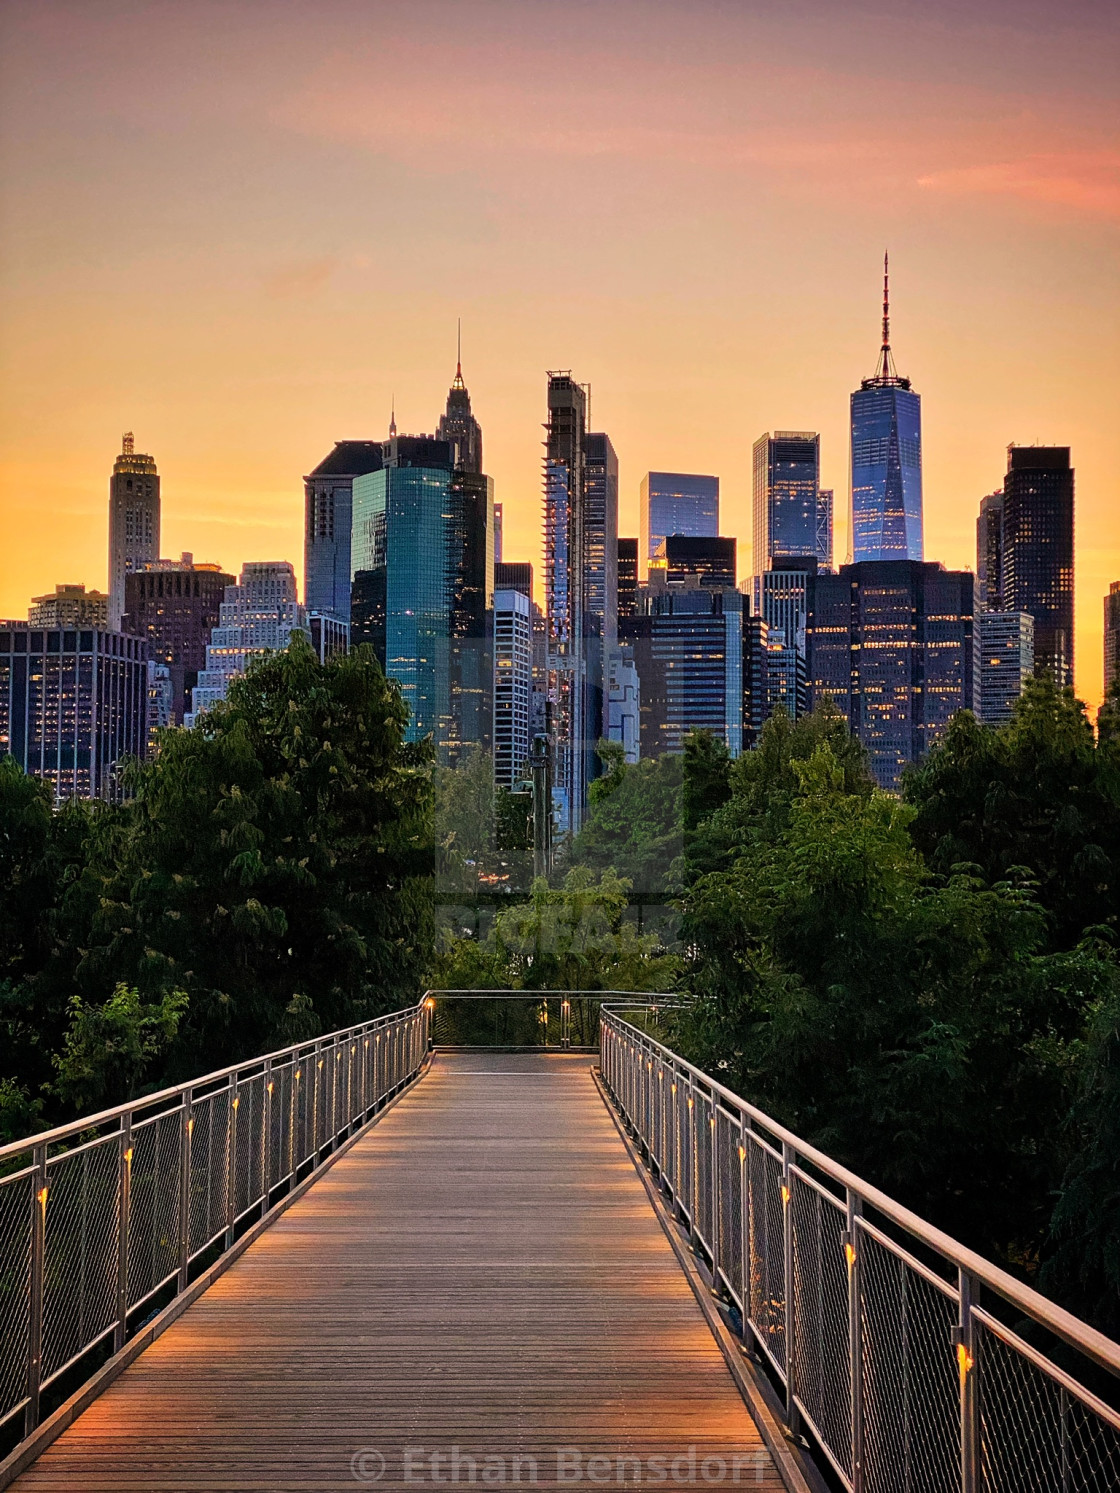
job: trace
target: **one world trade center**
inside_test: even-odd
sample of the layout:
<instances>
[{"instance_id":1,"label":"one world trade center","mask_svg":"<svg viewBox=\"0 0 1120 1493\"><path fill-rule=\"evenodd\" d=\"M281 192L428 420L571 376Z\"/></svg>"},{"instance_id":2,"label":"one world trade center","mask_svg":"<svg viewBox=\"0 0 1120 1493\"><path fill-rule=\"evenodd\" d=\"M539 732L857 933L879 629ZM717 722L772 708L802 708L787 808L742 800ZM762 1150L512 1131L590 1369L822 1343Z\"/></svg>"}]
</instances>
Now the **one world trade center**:
<instances>
[{"instance_id":1,"label":"one world trade center","mask_svg":"<svg viewBox=\"0 0 1120 1493\"><path fill-rule=\"evenodd\" d=\"M851 394L851 557L854 562L904 559L923 560L923 528L920 396L912 390L910 379L897 374L890 346L888 261L885 255L882 344L876 373Z\"/></svg>"}]
</instances>

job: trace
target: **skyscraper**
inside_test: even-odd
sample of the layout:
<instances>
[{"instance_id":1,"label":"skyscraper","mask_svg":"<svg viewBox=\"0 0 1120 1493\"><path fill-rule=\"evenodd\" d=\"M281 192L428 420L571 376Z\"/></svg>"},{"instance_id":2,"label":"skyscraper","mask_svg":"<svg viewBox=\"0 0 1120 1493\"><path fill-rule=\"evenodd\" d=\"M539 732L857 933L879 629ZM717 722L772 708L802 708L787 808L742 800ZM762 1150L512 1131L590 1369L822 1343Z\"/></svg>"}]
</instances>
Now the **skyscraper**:
<instances>
[{"instance_id":1,"label":"skyscraper","mask_svg":"<svg viewBox=\"0 0 1120 1493\"><path fill-rule=\"evenodd\" d=\"M34 627L67 628L108 628L109 598L107 594L95 590L87 591L83 583L57 585L54 592L33 599L28 613L29 624Z\"/></svg>"},{"instance_id":2,"label":"skyscraper","mask_svg":"<svg viewBox=\"0 0 1120 1493\"><path fill-rule=\"evenodd\" d=\"M888 262L885 255L882 341L877 371L850 396L851 435L851 551L853 561L902 560L921 561L923 557L921 422L920 396L912 390L910 379L897 375L890 344Z\"/></svg>"},{"instance_id":3,"label":"skyscraper","mask_svg":"<svg viewBox=\"0 0 1120 1493\"><path fill-rule=\"evenodd\" d=\"M493 737L494 779L496 786L511 788L525 775L531 743L532 665L533 642L530 598L521 589L497 588L494 594L494 710Z\"/></svg>"},{"instance_id":4,"label":"skyscraper","mask_svg":"<svg viewBox=\"0 0 1120 1493\"><path fill-rule=\"evenodd\" d=\"M647 579L649 563L662 539L669 535L683 535L695 537L714 537L719 535L719 478L714 476L650 471L642 480L640 494L639 580Z\"/></svg>"},{"instance_id":5,"label":"skyscraper","mask_svg":"<svg viewBox=\"0 0 1120 1493\"><path fill-rule=\"evenodd\" d=\"M559 832L577 832L581 826L595 743L601 733L602 663L601 640L590 636L585 605L586 390L566 370L548 373L548 408L544 468L544 539L546 618L548 633L548 713L553 755L553 798Z\"/></svg>"},{"instance_id":6,"label":"skyscraper","mask_svg":"<svg viewBox=\"0 0 1120 1493\"><path fill-rule=\"evenodd\" d=\"M831 491L820 489L819 433L778 431L762 435L753 446L753 566L759 573L781 556L814 556L822 569L832 566L832 528Z\"/></svg>"},{"instance_id":7,"label":"skyscraper","mask_svg":"<svg viewBox=\"0 0 1120 1493\"><path fill-rule=\"evenodd\" d=\"M984 497L981 501L977 525L977 608L998 611L1002 607L1003 585L1003 519L1004 495L1002 488Z\"/></svg>"},{"instance_id":8,"label":"skyscraper","mask_svg":"<svg viewBox=\"0 0 1120 1493\"><path fill-rule=\"evenodd\" d=\"M219 624L221 609L228 588L234 585L234 577L216 564L194 563L192 554L184 553L178 561L162 559L126 576L125 631L148 640L150 661L166 666L170 695L168 724L181 724L192 707L192 691L206 662L206 653L213 628Z\"/></svg>"},{"instance_id":9,"label":"skyscraper","mask_svg":"<svg viewBox=\"0 0 1120 1493\"><path fill-rule=\"evenodd\" d=\"M453 766L465 745L489 745L492 727L492 683L488 615L494 595L493 530L493 484L485 474L454 469L451 442L430 437L394 435L383 444L380 467L354 479L351 639L354 644L370 642L389 677L397 681L410 712L409 740L432 736L441 760Z\"/></svg>"},{"instance_id":10,"label":"skyscraper","mask_svg":"<svg viewBox=\"0 0 1120 1493\"><path fill-rule=\"evenodd\" d=\"M735 586L737 582L737 541L732 537L721 536L702 538L679 535L667 535L660 543L649 564L649 584L661 576L668 585L684 584L688 578L694 577L704 586Z\"/></svg>"},{"instance_id":11,"label":"skyscraper","mask_svg":"<svg viewBox=\"0 0 1120 1493\"><path fill-rule=\"evenodd\" d=\"M1033 619L1025 612L977 611L975 626L977 701L979 719L986 724L1000 725L1012 720L1015 701L1021 696L1026 679L1033 673L1034 651Z\"/></svg>"},{"instance_id":12,"label":"skyscraper","mask_svg":"<svg viewBox=\"0 0 1120 1493\"><path fill-rule=\"evenodd\" d=\"M305 559L304 578L305 602L309 609L348 621L350 614L352 503L353 480L357 477L378 469L382 459L382 443L375 441L342 441L336 443L333 450L305 479Z\"/></svg>"},{"instance_id":13,"label":"skyscraper","mask_svg":"<svg viewBox=\"0 0 1120 1493\"><path fill-rule=\"evenodd\" d=\"M1036 672L1049 671L1059 687L1073 686L1074 635L1074 476L1068 447L1010 447L1004 486L1003 519L1003 608L1030 614L1034 619L1034 660Z\"/></svg>"},{"instance_id":14,"label":"skyscraper","mask_svg":"<svg viewBox=\"0 0 1120 1493\"><path fill-rule=\"evenodd\" d=\"M160 557L160 481L156 464L151 456L135 452L133 434L129 432L123 436L121 453L115 460L110 485L109 520L109 627L119 631L125 607L125 576Z\"/></svg>"},{"instance_id":15,"label":"skyscraper","mask_svg":"<svg viewBox=\"0 0 1120 1493\"><path fill-rule=\"evenodd\" d=\"M445 412L441 417L436 432L436 438L450 444L453 467L462 472L481 473L483 469L482 452L482 434L480 425L472 413L470 396L462 376L460 340L457 359L456 373L449 391Z\"/></svg>"},{"instance_id":16,"label":"skyscraper","mask_svg":"<svg viewBox=\"0 0 1120 1493\"><path fill-rule=\"evenodd\" d=\"M294 567L287 561L246 562L236 583L227 587L219 609L219 621L211 632L205 662L192 691L192 706L183 723L192 727L199 714L225 699L231 680L245 673L252 662L287 648L295 631L308 632L306 609L298 603Z\"/></svg>"},{"instance_id":17,"label":"skyscraper","mask_svg":"<svg viewBox=\"0 0 1120 1493\"><path fill-rule=\"evenodd\" d=\"M620 537L617 544L618 562L617 592L618 596L618 618L635 616L637 611L638 563L638 538Z\"/></svg>"},{"instance_id":18,"label":"skyscraper","mask_svg":"<svg viewBox=\"0 0 1120 1493\"><path fill-rule=\"evenodd\" d=\"M807 706L807 624L818 567L814 557L791 557L774 561L774 567L752 578L752 612L766 622L768 658L771 681L771 708L780 704L792 720L803 714Z\"/></svg>"},{"instance_id":19,"label":"skyscraper","mask_svg":"<svg viewBox=\"0 0 1120 1493\"><path fill-rule=\"evenodd\" d=\"M50 781L59 800L72 797L118 799L123 795L118 766L125 757L144 757L147 743L147 648L144 640L99 628L38 628L31 624L0 623L0 756L11 754L26 772Z\"/></svg>"},{"instance_id":20,"label":"skyscraper","mask_svg":"<svg viewBox=\"0 0 1120 1493\"><path fill-rule=\"evenodd\" d=\"M596 621L604 650L609 652L617 637L618 545L618 460L609 436L604 433L587 433L585 447L584 586L586 615Z\"/></svg>"},{"instance_id":21,"label":"skyscraper","mask_svg":"<svg viewBox=\"0 0 1120 1493\"><path fill-rule=\"evenodd\" d=\"M1104 599L1104 687L1106 692L1120 680L1120 581L1111 583L1109 592Z\"/></svg>"},{"instance_id":22,"label":"skyscraper","mask_svg":"<svg viewBox=\"0 0 1120 1493\"><path fill-rule=\"evenodd\" d=\"M917 761L942 734L952 715L962 709L976 710L974 659L974 578L971 572L949 572L937 563L896 561L844 565L837 575L818 575L813 585L807 633L808 677L811 705L831 696L868 752L874 774L882 787L897 790L905 764Z\"/></svg>"}]
</instances>

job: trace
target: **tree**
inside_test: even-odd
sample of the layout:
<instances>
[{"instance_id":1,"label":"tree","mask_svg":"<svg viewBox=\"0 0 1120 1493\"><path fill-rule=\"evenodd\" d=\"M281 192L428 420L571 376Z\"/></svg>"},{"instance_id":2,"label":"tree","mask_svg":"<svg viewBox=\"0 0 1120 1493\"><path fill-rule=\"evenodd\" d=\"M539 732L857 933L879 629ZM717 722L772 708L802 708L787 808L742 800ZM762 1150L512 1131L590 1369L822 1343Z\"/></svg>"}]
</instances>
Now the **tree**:
<instances>
[{"instance_id":1,"label":"tree","mask_svg":"<svg viewBox=\"0 0 1120 1493\"><path fill-rule=\"evenodd\" d=\"M607 771L591 785L589 813L572 849L572 862L604 873L610 869L640 894L669 895L679 887L678 861L683 847L681 808L683 765L680 755L668 755L627 765L620 743L600 742L599 753Z\"/></svg>"},{"instance_id":2,"label":"tree","mask_svg":"<svg viewBox=\"0 0 1120 1493\"><path fill-rule=\"evenodd\" d=\"M1097 746L1082 703L1044 676L1028 681L1011 723L998 729L981 726L967 712L955 716L942 743L906 779L903 793L916 810L911 833L933 869L947 875L955 864L974 864L989 883L1025 870L1037 882L1037 898L1049 915L1051 947L1071 949L1090 925L1115 926L1120 908L1120 740L1106 732Z\"/></svg>"},{"instance_id":3,"label":"tree","mask_svg":"<svg viewBox=\"0 0 1120 1493\"><path fill-rule=\"evenodd\" d=\"M289 1038L342 1026L414 1000L431 950L433 845L430 745L405 741L407 714L396 686L386 679L368 648L320 665L307 642L297 636L287 651L269 657L231 685L228 700L205 713L192 730L167 733L157 757L136 769L128 833L105 880L90 944L75 970L80 991L113 990L121 977L155 1005L175 990L186 991L191 1002L170 1059L179 1073L224 1064Z\"/></svg>"},{"instance_id":4,"label":"tree","mask_svg":"<svg viewBox=\"0 0 1120 1493\"><path fill-rule=\"evenodd\" d=\"M695 1057L800 1133L965 1240L1010 1262L1034 1259L1046 1236L1050 1198L1068 1160L1063 1130L1074 1060L1085 1021L1087 969L1103 979L1101 957L1089 948L1074 956L1046 953L1044 915L1027 884L1009 879L991 886L967 872L931 877L909 834L915 809L878 790L867 792L825 740L808 760L790 759L798 789L789 795L784 770L772 776L778 801L769 811L757 800L753 829L727 869L700 876L686 894L685 942L693 951L690 983L698 998L682 1033Z\"/></svg>"},{"instance_id":5,"label":"tree","mask_svg":"<svg viewBox=\"0 0 1120 1493\"><path fill-rule=\"evenodd\" d=\"M635 923L626 916L629 884L608 868L597 879L590 867L572 867L560 888L551 888L543 877L536 880L529 900L500 910L484 940L448 939L433 982L440 988L600 991L605 990L664 990L673 987L680 961L663 949L655 935L639 935Z\"/></svg>"},{"instance_id":6,"label":"tree","mask_svg":"<svg viewBox=\"0 0 1120 1493\"><path fill-rule=\"evenodd\" d=\"M143 1003L137 989L119 983L103 1006L88 1005L78 994L70 1002L71 1022L61 1050L54 1059L57 1072L54 1091L80 1112L100 1110L136 1097L142 1083L175 1038L188 1001L183 991L167 992L156 1005Z\"/></svg>"}]
</instances>

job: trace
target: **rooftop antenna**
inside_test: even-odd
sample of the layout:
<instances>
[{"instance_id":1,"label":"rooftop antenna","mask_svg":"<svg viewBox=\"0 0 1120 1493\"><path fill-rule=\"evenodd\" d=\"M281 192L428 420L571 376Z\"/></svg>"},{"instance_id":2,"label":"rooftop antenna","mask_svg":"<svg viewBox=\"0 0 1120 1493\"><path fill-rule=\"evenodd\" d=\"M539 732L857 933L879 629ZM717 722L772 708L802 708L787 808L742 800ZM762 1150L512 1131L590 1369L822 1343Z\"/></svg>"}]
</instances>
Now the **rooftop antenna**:
<instances>
[{"instance_id":1,"label":"rooftop antenna","mask_svg":"<svg viewBox=\"0 0 1120 1493\"><path fill-rule=\"evenodd\" d=\"M884 257L883 307L882 324L882 342L876 378L881 379L893 379L897 376L890 345L889 284L889 253L885 250Z\"/></svg>"},{"instance_id":2,"label":"rooftop antenna","mask_svg":"<svg viewBox=\"0 0 1120 1493\"><path fill-rule=\"evenodd\" d=\"M130 431L125 433L122 438L122 454L130 456L134 454L134 433Z\"/></svg>"},{"instance_id":3,"label":"rooftop antenna","mask_svg":"<svg viewBox=\"0 0 1120 1493\"><path fill-rule=\"evenodd\" d=\"M461 318L457 318L457 363L455 379L452 386L457 389L461 389L465 387L462 375L461 366Z\"/></svg>"},{"instance_id":4,"label":"rooftop antenna","mask_svg":"<svg viewBox=\"0 0 1120 1493\"><path fill-rule=\"evenodd\" d=\"M397 428L395 418L395 391L391 396L391 418L389 428L389 437L393 438L397 436Z\"/></svg>"}]
</instances>

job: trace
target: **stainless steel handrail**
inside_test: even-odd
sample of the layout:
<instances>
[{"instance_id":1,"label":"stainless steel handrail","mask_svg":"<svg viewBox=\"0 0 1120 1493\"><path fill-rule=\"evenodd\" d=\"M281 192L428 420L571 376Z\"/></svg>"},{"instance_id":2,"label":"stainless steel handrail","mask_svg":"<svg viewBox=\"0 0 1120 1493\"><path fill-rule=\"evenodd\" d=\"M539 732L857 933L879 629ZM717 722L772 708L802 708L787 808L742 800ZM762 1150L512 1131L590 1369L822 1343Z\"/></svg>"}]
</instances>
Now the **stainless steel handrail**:
<instances>
[{"instance_id":1,"label":"stainless steel handrail","mask_svg":"<svg viewBox=\"0 0 1120 1493\"><path fill-rule=\"evenodd\" d=\"M0 1430L22 1413L24 1441L40 1422L43 1393L64 1379L67 1393L97 1371L94 1349L118 1351L146 1320L187 1288L192 1278L232 1247L240 1233L270 1211L421 1071L429 1047L431 1004L423 999L413 1007L227 1067L0 1148L0 1162L12 1167L0 1180Z\"/></svg>"},{"instance_id":2,"label":"stainless steel handrail","mask_svg":"<svg viewBox=\"0 0 1120 1493\"><path fill-rule=\"evenodd\" d=\"M531 989L515 990L505 989L465 988L432 989L426 990L424 998L434 1004L439 999L484 1000L488 999L529 1002L542 1004L550 1000L560 1000L560 1049L571 1049L571 1002L576 999L602 1002L613 1001L620 997L631 997L637 1005L647 1006L650 1002L650 992L628 992L611 990ZM580 1050L596 1050L593 1044Z\"/></svg>"},{"instance_id":3,"label":"stainless steel handrail","mask_svg":"<svg viewBox=\"0 0 1120 1493\"><path fill-rule=\"evenodd\" d=\"M1120 1487L1120 1413L980 1304L987 1290L1099 1367L1120 1375L1120 1345L930 1224L811 1145L606 1005L600 1012L600 1061L604 1082L723 1294L741 1315L743 1334L784 1388L786 1422L792 1434L810 1430L835 1473L852 1493L895 1487L970 1492L984 1488L1053 1487L1067 1493ZM942 1266L943 1278L919 1254ZM875 1213L889 1231L864 1217Z\"/></svg>"}]
</instances>

